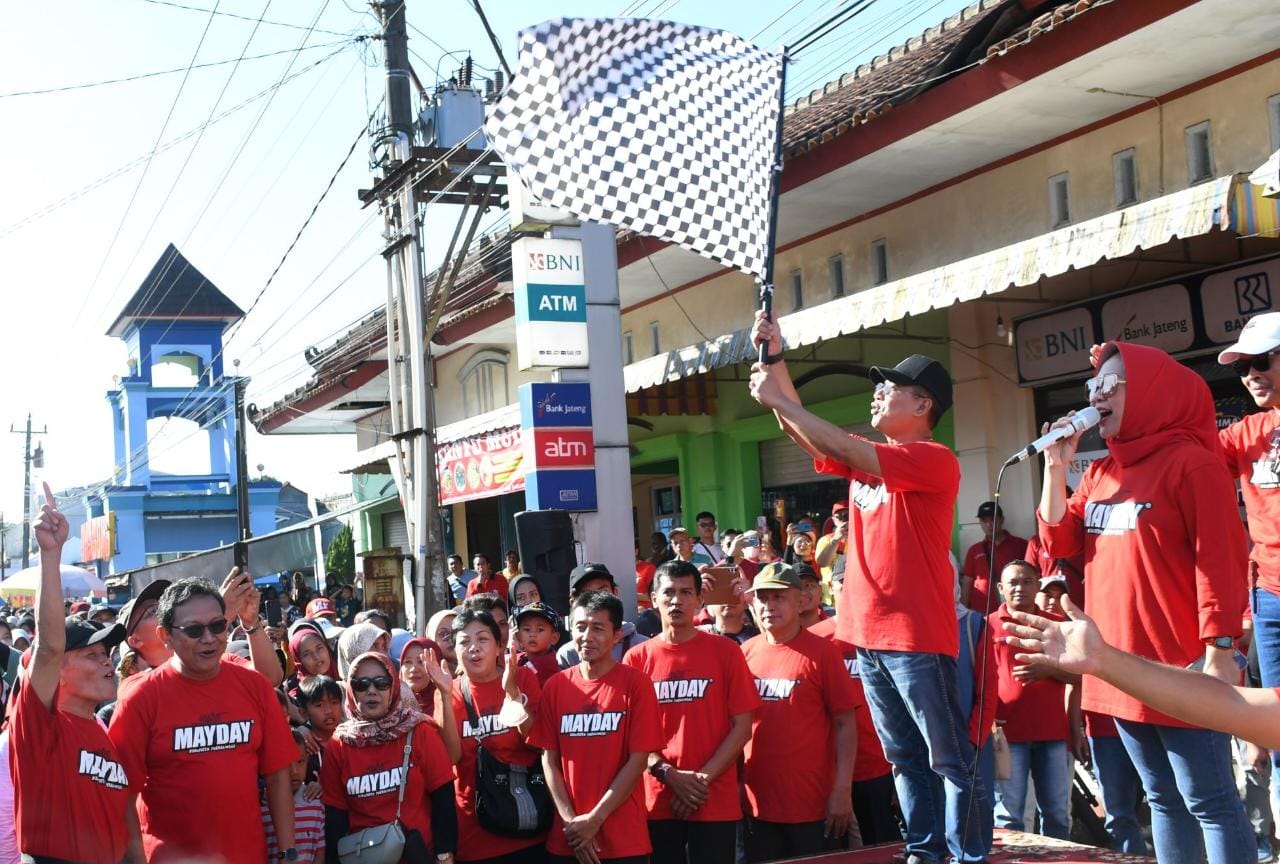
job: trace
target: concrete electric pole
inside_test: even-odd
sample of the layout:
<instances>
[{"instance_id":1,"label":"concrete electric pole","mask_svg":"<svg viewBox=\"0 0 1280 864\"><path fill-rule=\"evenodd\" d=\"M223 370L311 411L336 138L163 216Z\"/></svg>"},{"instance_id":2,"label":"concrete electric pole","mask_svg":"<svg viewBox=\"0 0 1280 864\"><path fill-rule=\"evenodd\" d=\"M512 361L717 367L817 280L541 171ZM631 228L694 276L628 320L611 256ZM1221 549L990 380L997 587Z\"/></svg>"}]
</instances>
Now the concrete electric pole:
<instances>
[{"instance_id":1,"label":"concrete electric pole","mask_svg":"<svg viewBox=\"0 0 1280 864\"><path fill-rule=\"evenodd\" d=\"M10 433L24 435L24 506L22 563L24 569L30 566L30 550L32 511L31 469L34 456L31 445L33 434L47 434L47 427L33 431L31 416L29 412L24 430L15 429L11 426Z\"/></svg>"}]
</instances>

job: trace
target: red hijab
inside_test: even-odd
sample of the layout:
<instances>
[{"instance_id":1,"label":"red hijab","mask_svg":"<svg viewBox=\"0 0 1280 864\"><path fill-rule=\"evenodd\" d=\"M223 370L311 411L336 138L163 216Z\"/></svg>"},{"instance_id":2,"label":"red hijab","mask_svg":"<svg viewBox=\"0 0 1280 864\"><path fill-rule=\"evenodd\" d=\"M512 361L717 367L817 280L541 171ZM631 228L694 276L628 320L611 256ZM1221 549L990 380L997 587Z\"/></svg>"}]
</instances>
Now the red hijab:
<instances>
[{"instance_id":1,"label":"red hijab","mask_svg":"<svg viewBox=\"0 0 1280 864\"><path fill-rule=\"evenodd\" d=\"M1216 409L1208 386L1200 376L1160 349L1124 342L1108 343L1101 356L1099 366L1118 351L1123 360L1126 385L1124 412L1118 433L1106 442L1111 455L1121 467L1134 464L1152 454L1184 443L1201 447L1220 457L1222 453L1216 423Z\"/></svg>"}]
</instances>

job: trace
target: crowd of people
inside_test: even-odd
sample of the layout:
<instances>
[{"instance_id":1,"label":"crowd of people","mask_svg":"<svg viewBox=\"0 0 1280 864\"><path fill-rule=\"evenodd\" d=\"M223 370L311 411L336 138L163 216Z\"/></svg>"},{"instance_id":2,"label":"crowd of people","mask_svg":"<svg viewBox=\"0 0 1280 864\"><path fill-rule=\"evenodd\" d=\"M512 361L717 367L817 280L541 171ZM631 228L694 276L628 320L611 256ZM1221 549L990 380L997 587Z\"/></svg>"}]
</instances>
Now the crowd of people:
<instances>
[{"instance_id":1,"label":"crowd of people","mask_svg":"<svg viewBox=\"0 0 1280 864\"><path fill-rule=\"evenodd\" d=\"M1262 689L1280 686L1280 539L1272 490L1280 488L1279 313L1254 318L1219 360L1236 371L1261 410L1219 434L1207 385L1160 350L1122 343L1097 347L1087 393L1109 451L1068 491L1065 476L1080 433L1047 448L1035 537L1010 535L996 500L977 509L984 536L959 562L950 553L960 472L954 453L931 434L952 401L952 381L939 361L919 355L873 370L872 424L885 442L850 435L806 410L787 373L777 327L761 315L753 335L768 356L754 368L749 390L823 473L848 481L848 500L788 524L723 531L710 511L636 549L637 618L626 621L617 578L603 564L583 563L569 575L569 609L553 609L513 551L499 570L485 554L449 558L449 586L458 605L435 614L416 638L340 585L312 598L296 583L282 600L236 569L218 586L202 579L151 582L120 609L64 601L58 568L68 526L50 492L34 526L43 569L35 606L0 624L6 698L0 762L0 862L508 862L761 862L904 840L906 862L985 861L997 827L1070 837L1073 765L1091 765L1105 802L1109 843L1122 852L1150 852L1138 801L1146 797L1154 853L1161 862L1266 861L1272 836L1268 753L1280 747L1278 691L1245 687L1248 648ZM1252 780L1249 815L1237 792L1232 758ZM1253 552L1237 515L1233 477L1243 489Z\"/></svg>"}]
</instances>

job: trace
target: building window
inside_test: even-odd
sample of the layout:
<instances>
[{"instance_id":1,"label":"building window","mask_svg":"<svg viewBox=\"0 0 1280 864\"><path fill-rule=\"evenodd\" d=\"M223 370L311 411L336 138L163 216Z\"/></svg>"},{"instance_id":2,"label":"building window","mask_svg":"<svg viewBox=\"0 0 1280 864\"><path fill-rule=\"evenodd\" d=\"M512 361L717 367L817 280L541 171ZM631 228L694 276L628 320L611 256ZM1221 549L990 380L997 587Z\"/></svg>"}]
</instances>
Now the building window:
<instances>
[{"instance_id":1,"label":"building window","mask_svg":"<svg viewBox=\"0 0 1280 864\"><path fill-rule=\"evenodd\" d=\"M461 369L458 376L462 388L465 414L469 417L485 413L506 406L508 402L507 366L509 357L508 352L494 349L482 349L474 354Z\"/></svg>"},{"instance_id":2,"label":"building window","mask_svg":"<svg viewBox=\"0 0 1280 864\"><path fill-rule=\"evenodd\" d=\"M622 347L623 361L624 365L628 365L634 362L634 357L633 336L631 331L625 331L622 335Z\"/></svg>"},{"instance_id":3,"label":"building window","mask_svg":"<svg viewBox=\"0 0 1280 864\"><path fill-rule=\"evenodd\" d=\"M1069 174L1065 172L1049 178L1048 182L1050 217L1050 228L1058 228L1070 224L1069 183Z\"/></svg>"},{"instance_id":4,"label":"building window","mask_svg":"<svg viewBox=\"0 0 1280 864\"><path fill-rule=\"evenodd\" d=\"M650 342L650 352L653 357L661 353L661 345L659 323L655 321L649 324Z\"/></svg>"},{"instance_id":5,"label":"building window","mask_svg":"<svg viewBox=\"0 0 1280 864\"><path fill-rule=\"evenodd\" d=\"M792 309L797 310L804 308L803 291L803 278L800 270L792 270L789 276L789 282L791 290L792 300Z\"/></svg>"},{"instance_id":6,"label":"building window","mask_svg":"<svg viewBox=\"0 0 1280 864\"><path fill-rule=\"evenodd\" d=\"M1211 128L1209 120L1186 128L1184 133L1187 155L1188 183L1194 184L1213 179L1214 170L1211 140Z\"/></svg>"},{"instance_id":7,"label":"building window","mask_svg":"<svg viewBox=\"0 0 1280 864\"><path fill-rule=\"evenodd\" d=\"M871 261L872 285L879 285L887 283L889 279L887 239L878 239L871 244Z\"/></svg>"},{"instance_id":8,"label":"building window","mask_svg":"<svg viewBox=\"0 0 1280 864\"><path fill-rule=\"evenodd\" d=\"M1134 148L1130 148L1113 155L1113 177L1116 207L1123 207L1136 203L1138 199L1136 157L1136 152Z\"/></svg>"},{"instance_id":9,"label":"building window","mask_svg":"<svg viewBox=\"0 0 1280 864\"><path fill-rule=\"evenodd\" d=\"M829 259L828 265L831 288L831 297L836 298L843 297L845 293L844 278L844 261L843 256L838 255Z\"/></svg>"},{"instance_id":10,"label":"building window","mask_svg":"<svg viewBox=\"0 0 1280 864\"><path fill-rule=\"evenodd\" d=\"M1271 148L1273 152L1280 149L1280 94L1271 96L1268 100L1268 112L1271 140Z\"/></svg>"}]
</instances>

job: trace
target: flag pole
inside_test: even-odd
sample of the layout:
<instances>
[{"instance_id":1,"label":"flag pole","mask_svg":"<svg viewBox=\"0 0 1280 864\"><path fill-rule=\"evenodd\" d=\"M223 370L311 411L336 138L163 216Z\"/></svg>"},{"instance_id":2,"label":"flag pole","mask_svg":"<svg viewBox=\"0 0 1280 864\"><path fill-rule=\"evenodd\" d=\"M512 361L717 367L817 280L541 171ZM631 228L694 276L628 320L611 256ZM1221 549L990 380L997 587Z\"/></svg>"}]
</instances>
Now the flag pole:
<instances>
[{"instance_id":1,"label":"flag pole","mask_svg":"<svg viewBox=\"0 0 1280 864\"><path fill-rule=\"evenodd\" d=\"M787 64L787 48L784 44L781 54L781 64L773 163L771 168L769 218L766 255L760 287L760 307L767 319L772 320L772 307L774 283L775 255L781 176L783 165L783 128L786 102L785 95ZM759 346L759 362L765 362L769 349L765 342Z\"/></svg>"}]
</instances>

